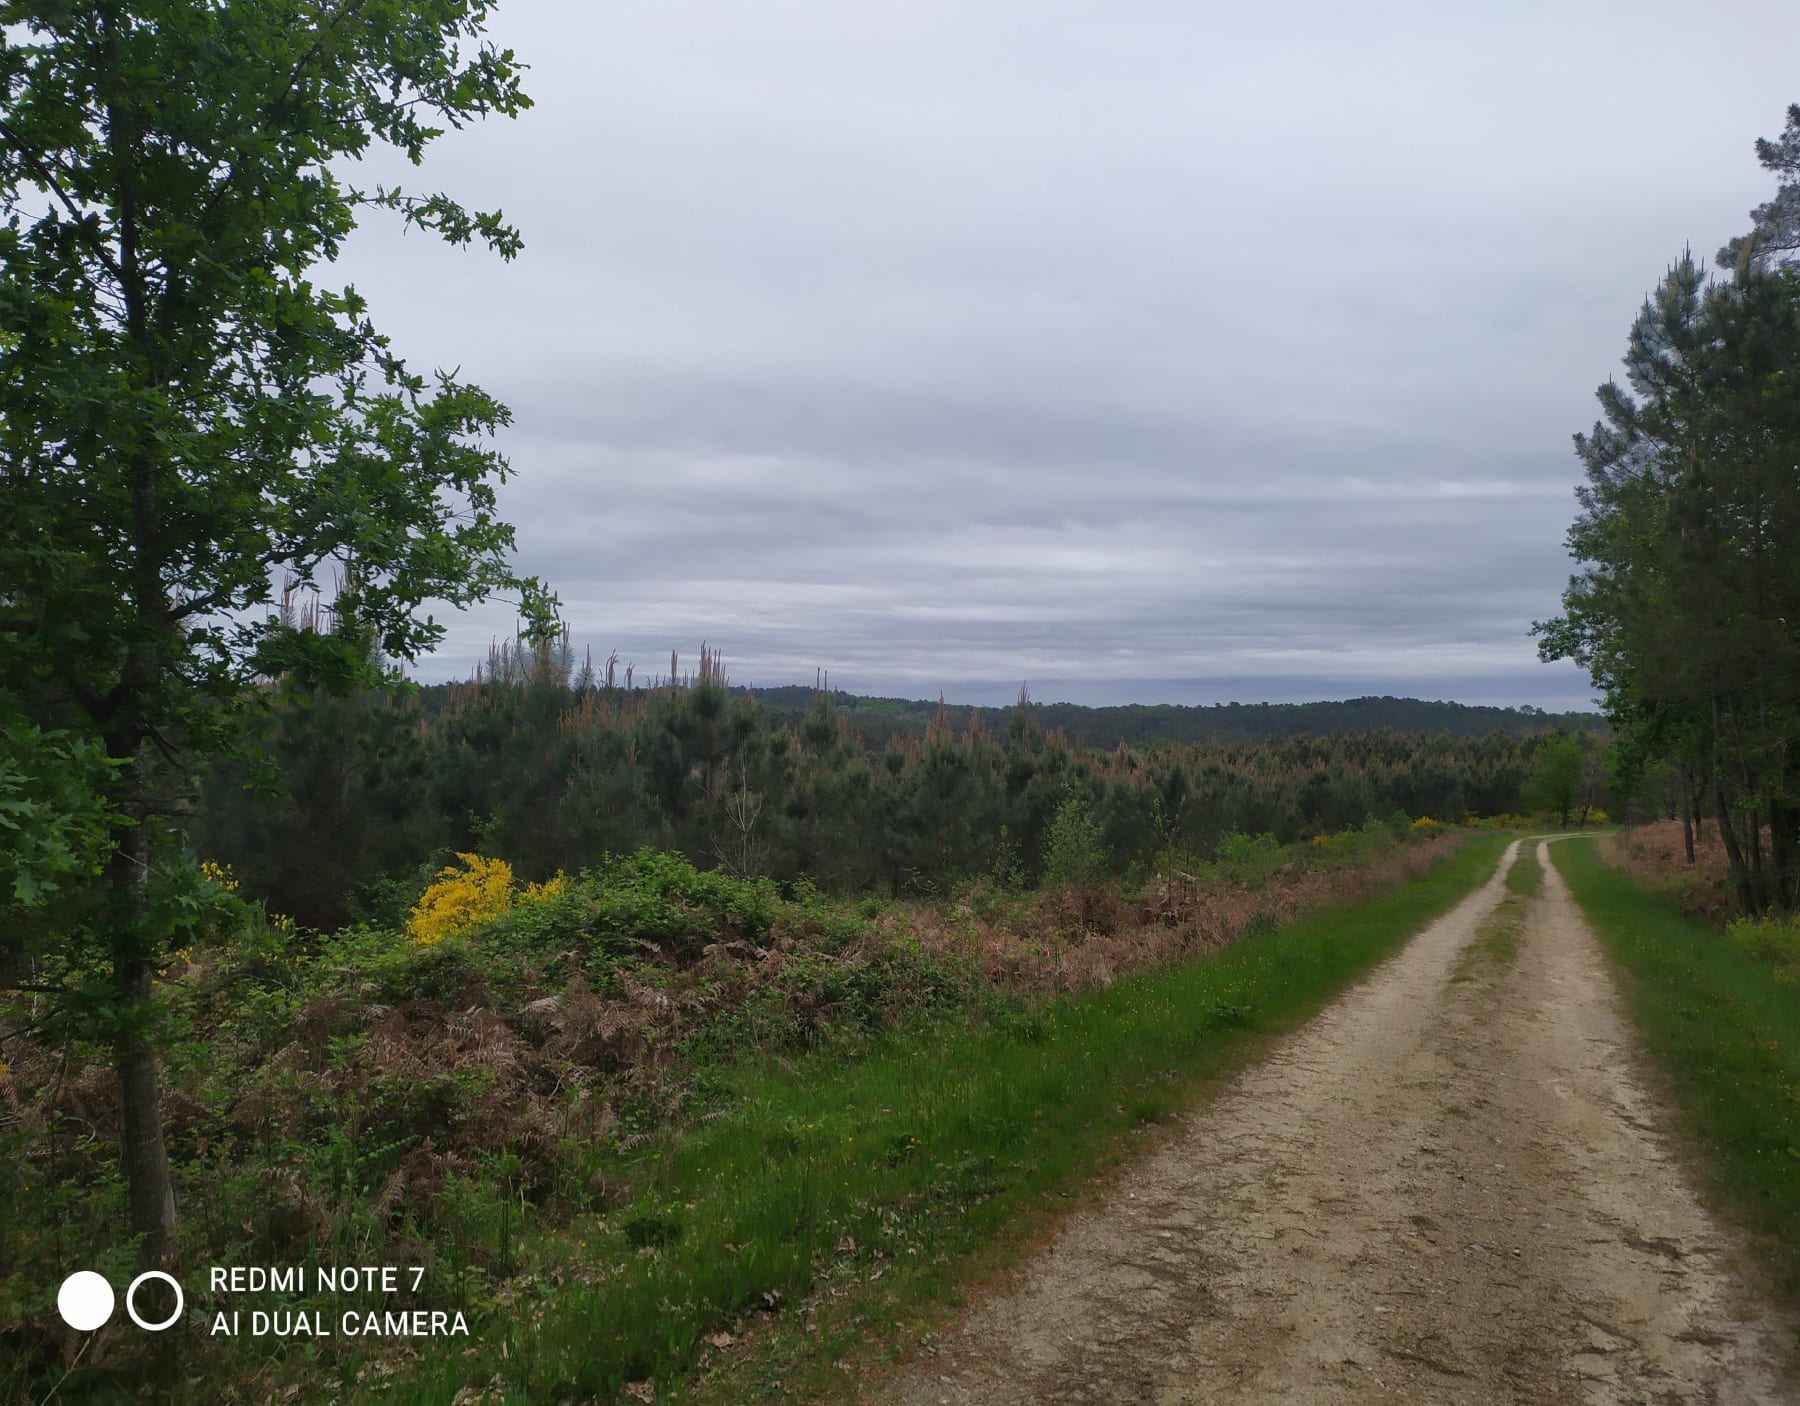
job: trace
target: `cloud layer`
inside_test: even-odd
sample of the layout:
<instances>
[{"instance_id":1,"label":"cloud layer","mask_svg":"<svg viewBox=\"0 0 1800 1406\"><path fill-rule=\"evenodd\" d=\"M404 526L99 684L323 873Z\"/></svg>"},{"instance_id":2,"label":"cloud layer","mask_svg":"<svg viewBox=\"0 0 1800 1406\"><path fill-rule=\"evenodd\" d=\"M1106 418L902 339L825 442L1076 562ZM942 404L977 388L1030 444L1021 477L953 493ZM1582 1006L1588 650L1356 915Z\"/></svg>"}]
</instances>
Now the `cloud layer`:
<instances>
[{"instance_id":1,"label":"cloud layer","mask_svg":"<svg viewBox=\"0 0 1800 1406\"><path fill-rule=\"evenodd\" d=\"M370 225L343 267L416 363L455 365L513 406L504 508L519 530L521 566L554 582L579 639L652 669L711 640L739 682L794 683L824 666L844 688L985 702L1017 691L1090 701L1277 699L1380 693L1581 707L1591 692L1576 670L1538 664L1526 626L1557 609L1576 471L1568 436L1593 420L1592 388L1612 373L1638 302L1686 242L1710 252L1769 191L1750 147L1792 101L1800 13L1776 4L1715 6L1712 38L1683 6L1648 3L1232 7L1167 3L542 3L513 0L494 32L531 64L532 113L447 136L427 162L430 181L522 225L528 248L513 266ZM499 604L460 617L421 677L462 676L512 620Z\"/></svg>"}]
</instances>

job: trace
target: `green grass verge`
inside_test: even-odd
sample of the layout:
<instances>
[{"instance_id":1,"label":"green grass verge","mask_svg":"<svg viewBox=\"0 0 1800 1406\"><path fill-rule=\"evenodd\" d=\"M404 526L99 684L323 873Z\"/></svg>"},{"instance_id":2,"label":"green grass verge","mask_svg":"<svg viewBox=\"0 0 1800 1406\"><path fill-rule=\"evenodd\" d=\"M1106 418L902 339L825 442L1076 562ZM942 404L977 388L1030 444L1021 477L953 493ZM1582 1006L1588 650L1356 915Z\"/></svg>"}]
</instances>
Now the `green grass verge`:
<instances>
[{"instance_id":1,"label":"green grass verge","mask_svg":"<svg viewBox=\"0 0 1800 1406\"><path fill-rule=\"evenodd\" d=\"M1712 1203L1760 1235L1780 1288L1792 1300L1800 1300L1800 986L1778 980L1772 967L1734 946L1717 929L1677 914L1666 901L1602 861L1592 845L1563 841L1551 846L1556 866L1624 975L1625 997L1675 1105L1681 1129L1696 1147L1705 1192Z\"/></svg>"},{"instance_id":2,"label":"green grass verge","mask_svg":"<svg viewBox=\"0 0 1800 1406\"><path fill-rule=\"evenodd\" d=\"M728 1111L677 1141L645 1147L608 1170L634 1193L630 1205L567 1231L574 1275L476 1324L473 1352L446 1354L384 1384L384 1401L447 1402L462 1383L490 1385L507 1401L615 1400L628 1383L652 1380L662 1396L714 1354L706 1338L751 1331L754 1351L731 1364L740 1395L759 1371L789 1392L848 1395L849 1377L906 1315L950 1300L974 1253L1043 1216L1046 1198L1074 1190L1122 1155L1134 1130L1169 1117L1257 1045L1256 1035L1292 1026L1486 878L1509 836L1473 839L1418 880L1349 908L1317 911L1286 927L1242 941L1218 957L1124 979L1107 989L1063 998L1009 1023L929 1028L887 1040L853 1063L822 1055L735 1070ZM819 1301L845 1301L862 1309L818 1313Z\"/></svg>"}]
</instances>

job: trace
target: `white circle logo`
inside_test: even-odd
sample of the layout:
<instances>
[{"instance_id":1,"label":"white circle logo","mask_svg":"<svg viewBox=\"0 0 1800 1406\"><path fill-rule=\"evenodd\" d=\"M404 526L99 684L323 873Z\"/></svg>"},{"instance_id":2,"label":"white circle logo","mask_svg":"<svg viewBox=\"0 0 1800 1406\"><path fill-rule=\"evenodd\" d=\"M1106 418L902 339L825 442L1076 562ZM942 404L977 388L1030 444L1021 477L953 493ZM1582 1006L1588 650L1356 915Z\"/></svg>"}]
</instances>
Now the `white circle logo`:
<instances>
[{"instance_id":1,"label":"white circle logo","mask_svg":"<svg viewBox=\"0 0 1800 1406\"><path fill-rule=\"evenodd\" d=\"M185 1302L181 1287L171 1275L159 1270L150 1270L139 1274L131 1283L126 1293L125 1302L128 1315L135 1324L146 1331L159 1332L171 1326L181 1317ZM144 1283L153 1280L160 1280L167 1283L175 1293L175 1306L166 1319L159 1322L149 1322L139 1316L134 1303L135 1294ZM107 1291L109 1313L111 1304L110 1286Z\"/></svg>"},{"instance_id":2,"label":"white circle logo","mask_svg":"<svg viewBox=\"0 0 1800 1406\"><path fill-rule=\"evenodd\" d=\"M92 1331L103 1325L111 1317L115 1304L115 1295L110 1283L96 1271L82 1270L70 1274L61 1285L57 1298L57 1309L67 1325L79 1331Z\"/></svg>"}]
</instances>

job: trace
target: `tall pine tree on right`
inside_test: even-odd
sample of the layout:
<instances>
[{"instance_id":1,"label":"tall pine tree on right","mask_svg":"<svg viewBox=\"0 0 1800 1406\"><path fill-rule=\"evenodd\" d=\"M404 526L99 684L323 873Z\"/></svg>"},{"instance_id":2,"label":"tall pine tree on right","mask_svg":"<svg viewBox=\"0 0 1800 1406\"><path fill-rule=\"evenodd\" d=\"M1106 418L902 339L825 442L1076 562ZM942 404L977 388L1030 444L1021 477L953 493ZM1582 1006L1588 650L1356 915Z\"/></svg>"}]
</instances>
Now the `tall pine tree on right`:
<instances>
[{"instance_id":1,"label":"tall pine tree on right","mask_svg":"<svg viewBox=\"0 0 1800 1406\"><path fill-rule=\"evenodd\" d=\"M1627 773L1664 761L1678 768L1689 805L1719 828L1738 905L1749 916L1800 909L1800 541L1800 182L1800 105L1794 105L1779 139L1757 142L1758 159L1779 179L1775 197L1752 212L1753 228L1721 249L1712 275L1685 250L1644 304L1628 333L1625 385L1610 380L1597 391L1603 417L1574 443L1586 474L1568 544L1578 568L1563 595L1563 614L1533 625L1544 659L1571 659L1590 670L1618 739L1617 757Z\"/></svg>"}]
</instances>

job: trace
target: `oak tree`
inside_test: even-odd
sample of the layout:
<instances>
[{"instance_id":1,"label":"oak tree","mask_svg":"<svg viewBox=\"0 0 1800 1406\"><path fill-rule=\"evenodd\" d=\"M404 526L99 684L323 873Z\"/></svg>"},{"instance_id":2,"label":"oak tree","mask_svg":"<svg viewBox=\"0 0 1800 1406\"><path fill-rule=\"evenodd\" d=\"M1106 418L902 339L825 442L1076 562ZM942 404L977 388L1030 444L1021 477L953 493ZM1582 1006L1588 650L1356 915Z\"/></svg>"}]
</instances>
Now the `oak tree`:
<instances>
[{"instance_id":1,"label":"oak tree","mask_svg":"<svg viewBox=\"0 0 1800 1406\"><path fill-rule=\"evenodd\" d=\"M362 295L329 279L329 267L364 212L379 211L461 246L479 241L510 260L521 239L502 217L411 186L357 184L354 163L387 147L415 165L444 130L528 107L514 55L483 39L491 0L0 0L0 713L24 721L27 749L9 748L20 797L72 790L92 801L71 833L25 825L3 844L40 857L15 874L0 963L15 986L28 978L116 1053L130 1224L150 1262L177 1255L175 1207L161 1126L154 975L200 902L179 842L178 815L197 763L243 736L242 718L280 677L342 690L381 682L381 660L412 660L442 636L428 601L463 606L500 589L517 590L540 625L549 599L508 564L513 535L495 509L507 464L491 443L507 409L454 374L419 375L375 328ZM336 630L300 630L269 605L284 579L310 589L341 581Z\"/></svg>"}]
</instances>

